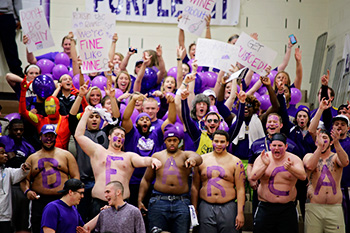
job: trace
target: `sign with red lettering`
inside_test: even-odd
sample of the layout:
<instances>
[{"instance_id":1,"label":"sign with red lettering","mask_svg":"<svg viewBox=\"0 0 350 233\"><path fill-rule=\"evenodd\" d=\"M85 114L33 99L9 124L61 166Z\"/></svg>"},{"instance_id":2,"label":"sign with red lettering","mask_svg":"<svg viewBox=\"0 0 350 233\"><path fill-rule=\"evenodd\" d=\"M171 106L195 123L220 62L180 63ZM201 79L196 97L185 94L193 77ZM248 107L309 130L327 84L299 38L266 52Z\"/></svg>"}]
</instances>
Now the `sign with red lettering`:
<instances>
[{"instance_id":1,"label":"sign with red lettering","mask_svg":"<svg viewBox=\"0 0 350 233\"><path fill-rule=\"evenodd\" d=\"M242 32L239 37L235 45L238 49L237 60L238 62L259 74L263 76L266 75L265 69L269 64L271 67L277 55L277 52L267 47L260 42L254 39L248 35L246 33Z\"/></svg>"},{"instance_id":2,"label":"sign with red lettering","mask_svg":"<svg viewBox=\"0 0 350 233\"><path fill-rule=\"evenodd\" d=\"M34 51L54 46L54 42L46 19L45 13L42 6L37 7L28 9L20 10L20 19L23 31L24 34L28 36L29 40L26 45L29 52L34 52Z\"/></svg>"},{"instance_id":3,"label":"sign with red lettering","mask_svg":"<svg viewBox=\"0 0 350 233\"><path fill-rule=\"evenodd\" d=\"M237 57L237 49L234 45L224 42L210 39L198 38L196 45L196 56L197 62L199 66L215 67L228 73L232 63L235 66Z\"/></svg>"},{"instance_id":4,"label":"sign with red lettering","mask_svg":"<svg viewBox=\"0 0 350 233\"><path fill-rule=\"evenodd\" d=\"M99 72L106 71L110 70L108 66L108 53L110 42L107 35L104 30L104 28L100 26L101 27L95 27L81 28L76 30L77 44L79 52L80 57L82 60L83 64L81 68L83 74L95 72Z\"/></svg>"},{"instance_id":5,"label":"sign with red lettering","mask_svg":"<svg viewBox=\"0 0 350 233\"><path fill-rule=\"evenodd\" d=\"M206 16L210 15L213 8L216 3L216 0L188 0L184 6L182 16L178 24L178 27L184 30L197 35L200 36L206 26L206 19L205 21Z\"/></svg>"}]
</instances>

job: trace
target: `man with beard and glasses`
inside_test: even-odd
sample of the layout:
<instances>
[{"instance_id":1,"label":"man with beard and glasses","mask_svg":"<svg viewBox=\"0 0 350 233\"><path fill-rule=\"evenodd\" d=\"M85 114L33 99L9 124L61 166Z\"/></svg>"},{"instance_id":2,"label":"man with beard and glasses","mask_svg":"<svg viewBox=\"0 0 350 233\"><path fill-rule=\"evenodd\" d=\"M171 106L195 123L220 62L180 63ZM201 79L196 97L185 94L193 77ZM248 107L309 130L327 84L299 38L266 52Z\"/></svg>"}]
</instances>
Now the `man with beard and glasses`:
<instances>
[{"instance_id":1,"label":"man with beard and glasses","mask_svg":"<svg viewBox=\"0 0 350 233\"><path fill-rule=\"evenodd\" d=\"M304 165L307 170L309 182L309 185L307 194L308 202L306 205L305 230L306 233L341 232L345 233L345 226L342 207L342 195L340 183L342 175L343 168L349 165L349 160L348 155L344 150L339 141L341 133L333 128L331 135L326 131L321 129L317 134L316 144L317 148L314 153L307 154L304 158ZM331 146L333 143L336 153L331 151Z\"/></svg>"},{"instance_id":2,"label":"man with beard and glasses","mask_svg":"<svg viewBox=\"0 0 350 233\"><path fill-rule=\"evenodd\" d=\"M178 131L174 125L170 124L164 128L164 138L166 149L152 155L152 157L160 160L164 166L157 171L147 168L140 185L138 201L139 210L147 210L143 203L142 203L146 194L149 189L154 178L155 178L154 188L152 193L152 197L149 201L148 211L149 229L156 227L160 228L165 231L176 233L188 232L190 224L190 214L188 206L190 204L189 187L188 182L192 167L198 166L202 163L202 159L197 153L190 151L183 151L178 148L180 142L183 137Z\"/></svg>"},{"instance_id":3,"label":"man with beard and glasses","mask_svg":"<svg viewBox=\"0 0 350 233\"><path fill-rule=\"evenodd\" d=\"M77 163L75 159L71 153L65 150L55 147L56 139L57 135L55 130L55 126L51 124L47 124L42 127L40 134L40 138L42 145L42 149L28 157L26 163L30 164L31 168L30 172L25 180L21 182L21 189L29 200L32 200L31 219L32 233L39 233L43 209L50 202L58 199L62 196L57 192L62 190L64 183L70 178L80 179Z\"/></svg>"},{"instance_id":4,"label":"man with beard and glasses","mask_svg":"<svg viewBox=\"0 0 350 233\"><path fill-rule=\"evenodd\" d=\"M229 137L228 133L222 130L217 130L213 136L213 152L202 155L203 163L198 167L194 168L193 182L191 190L191 199L192 203L198 211L199 225L199 233L212 232L234 232L238 233L240 228L244 226L244 215L243 211L245 200L245 189L244 185L245 179L245 174L244 167L240 159L226 151L229 144ZM198 200L200 197L200 203Z\"/></svg>"},{"instance_id":5,"label":"man with beard and glasses","mask_svg":"<svg viewBox=\"0 0 350 233\"><path fill-rule=\"evenodd\" d=\"M161 127L158 127L151 131L151 119L150 115L146 113L142 113L137 116L134 126L130 117L134 109L136 102L145 100L147 98L141 94L136 94L138 95L133 95L124 112L122 120L122 127L124 127L126 132L125 139L125 151L128 151L136 153L143 157L151 157L154 153L162 150L164 144L163 135L164 127L170 123L174 124L176 120L176 115L174 99L173 95L167 94L166 97L167 101L169 105L168 113L168 118L162 123ZM130 182L130 190L131 194L130 196L129 203L137 207L138 203L138 196L140 183L143 176L145 172L146 168L137 168L132 175ZM145 199L146 203L149 198L150 193Z\"/></svg>"},{"instance_id":6,"label":"man with beard and glasses","mask_svg":"<svg viewBox=\"0 0 350 233\"><path fill-rule=\"evenodd\" d=\"M111 181L119 181L124 185L125 190L123 198L126 199L130 197L129 184L130 178L135 168L140 167L152 167L152 169L158 169L161 165L160 161L154 158L146 157L142 157L135 153L129 152L124 152L123 149L125 138L125 130L121 127L117 126L110 130L108 138L109 142L108 149L106 149L100 144L96 143L86 136L84 135L86 126L88 119L93 113L93 108L89 106L85 110L84 114L79 123L75 133L76 140L85 153L90 157L92 169L95 177L95 184L92 190L92 196L93 200L92 207L92 212L93 216L97 215L102 207L108 204L104 192L104 187Z\"/></svg>"},{"instance_id":7,"label":"man with beard and glasses","mask_svg":"<svg viewBox=\"0 0 350 233\"><path fill-rule=\"evenodd\" d=\"M266 152L263 150L254 163L249 180L253 182L261 181L258 187L258 195L259 203L254 216L254 227L253 231L257 233L265 232L288 233L298 233L298 218L295 203L297 192L295 185L298 179L302 180L306 180L306 174L303 163L299 157L287 151L288 146L286 137L282 134L276 132L272 137L270 147L269 145L270 152Z\"/></svg>"},{"instance_id":8,"label":"man with beard and glasses","mask_svg":"<svg viewBox=\"0 0 350 233\"><path fill-rule=\"evenodd\" d=\"M16 168L20 168L21 164L32 154L36 152L30 143L23 137L24 129L24 122L20 119L14 119L10 121L8 127L9 131L9 135L4 136L0 137L0 143L3 143L8 156L8 160L5 165L7 167ZM12 218L13 226L17 232L29 232L28 224L29 214L29 201L23 194L20 188L19 182L12 186Z\"/></svg>"}]
</instances>

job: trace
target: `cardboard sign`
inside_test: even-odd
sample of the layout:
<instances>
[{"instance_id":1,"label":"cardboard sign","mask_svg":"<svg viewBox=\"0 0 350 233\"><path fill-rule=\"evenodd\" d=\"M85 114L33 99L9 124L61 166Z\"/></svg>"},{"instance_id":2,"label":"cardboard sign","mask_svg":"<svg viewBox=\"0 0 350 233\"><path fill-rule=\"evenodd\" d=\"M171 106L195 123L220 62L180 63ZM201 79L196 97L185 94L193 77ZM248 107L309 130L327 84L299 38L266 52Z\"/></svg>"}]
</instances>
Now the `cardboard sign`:
<instances>
[{"instance_id":1,"label":"cardboard sign","mask_svg":"<svg viewBox=\"0 0 350 233\"><path fill-rule=\"evenodd\" d=\"M198 36L200 36L206 26L206 22L205 20L206 16L210 15L211 12L216 2L216 0L204 0L200 1L196 0L188 0L184 6L181 20L179 22L178 27L184 30L197 35Z\"/></svg>"},{"instance_id":2,"label":"cardboard sign","mask_svg":"<svg viewBox=\"0 0 350 233\"><path fill-rule=\"evenodd\" d=\"M77 33L77 29L101 27L104 31L107 36L110 40L112 39L113 35L116 31L115 22L115 17L113 14L109 13L84 12L83 12L73 12L72 17L72 26L74 35L78 34Z\"/></svg>"},{"instance_id":3,"label":"cardboard sign","mask_svg":"<svg viewBox=\"0 0 350 233\"><path fill-rule=\"evenodd\" d=\"M20 19L23 31L23 34L27 35L29 39L28 43L26 45L29 52L33 52L37 50L48 48L54 46L54 42L46 19L45 13L41 5L37 7L28 9L20 10Z\"/></svg>"},{"instance_id":4,"label":"cardboard sign","mask_svg":"<svg viewBox=\"0 0 350 233\"><path fill-rule=\"evenodd\" d=\"M232 63L234 66L236 63L238 49L234 45L220 41L209 39L198 38L196 46L196 56L197 62L199 66L203 66L214 67L224 71L228 73Z\"/></svg>"},{"instance_id":5,"label":"cardboard sign","mask_svg":"<svg viewBox=\"0 0 350 233\"><path fill-rule=\"evenodd\" d=\"M80 56L83 62L82 69L82 73L101 72L110 70L108 66L108 54L110 43L110 41L107 36L105 32L103 27L90 27L84 28L76 29L77 33L77 44Z\"/></svg>"},{"instance_id":6,"label":"cardboard sign","mask_svg":"<svg viewBox=\"0 0 350 233\"><path fill-rule=\"evenodd\" d=\"M262 76L266 75L265 68L269 65L271 66L277 55L277 52L267 47L260 42L254 39L248 35L246 33L242 32L237 41L235 45L238 49L237 61Z\"/></svg>"}]
</instances>

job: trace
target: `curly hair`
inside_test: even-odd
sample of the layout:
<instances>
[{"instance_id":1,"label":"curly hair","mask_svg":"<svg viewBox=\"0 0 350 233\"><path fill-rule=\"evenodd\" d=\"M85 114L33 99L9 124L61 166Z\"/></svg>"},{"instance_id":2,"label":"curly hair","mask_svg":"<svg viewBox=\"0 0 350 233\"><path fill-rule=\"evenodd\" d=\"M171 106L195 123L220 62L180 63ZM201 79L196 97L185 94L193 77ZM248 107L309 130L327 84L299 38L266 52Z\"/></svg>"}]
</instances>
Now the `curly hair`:
<instances>
[{"instance_id":1,"label":"curly hair","mask_svg":"<svg viewBox=\"0 0 350 233\"><path fill-rule=\"evenodd\" d=\"M247 95L246 99L246 103L249 103L253 105L254 113L258 113L259 112L261 103L260 102L255 96L251 95Z\"/></svg>"}]
</instances>

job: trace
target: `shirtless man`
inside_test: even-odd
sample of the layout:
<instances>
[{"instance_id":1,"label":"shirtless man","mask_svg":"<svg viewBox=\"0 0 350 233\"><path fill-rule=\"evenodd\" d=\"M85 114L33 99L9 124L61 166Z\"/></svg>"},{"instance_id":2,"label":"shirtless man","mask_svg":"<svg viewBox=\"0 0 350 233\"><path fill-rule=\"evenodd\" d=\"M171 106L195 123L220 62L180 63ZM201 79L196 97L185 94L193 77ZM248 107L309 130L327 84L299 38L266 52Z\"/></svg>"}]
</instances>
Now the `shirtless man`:
<instances>
[{"instance_id":1,"label":"shirtless man","mask_svg":"<svg viewBox=\"0 0 350 233\"><path fill-rule=\"evenodd\" d=\"M254 217L254 232L258 233L263 232L298 233L298 218L295 203L297 192L295 185L298 179L302 180L306 180L306 174L301 159L297 156L287 151L286 137L283 134L277 133L271 137L270 152L263 151L255 160L251 174L250 181L255 182L260 178L260 184L258 187L258 196L259 202L257 210Z\"/></svg>"},{"instance_id":2,"label":"shirtless man","mask_svg":"<svg viewBox=\"0 0 350 233\"><path fill-rule=\"evenodd\" d=\"M229 146L229 136L227 132L218 129L213 135L213 145L214 151L203 155L202 154L203 162L198 168L195 168L191 193L191 199L192 203L198 211L199 217L199 232L203 233L210 232L239 232L239 230L244 224L244 217L243 208L245 200L245 189L244 185L245 177L244 167L240 159L227 152L226 148ZM198 196L202 200L197 209L198 200ZM203 185L200 187L200 182ZM237 204L235 201L237 198Z\"/></svg>"},{"instance_id":3,"label":"shirtless man","mask_svg":"<svg viewBox=\"0 0 350 233\"><path fill-rule=\"evenodd\" d=\"M111 130L108 137L109 141L109 145L107 150L102 146L94 142L89 138L84 135L87 122L88 119L93 112L92 107L87 107L77 127L75 134L76 140L85 153L90 157L93 171L95 178L95 184L92 190L93 204L93 208L92 212L96 215L98 214L101 207L108 204L104 194L104 187L111 181L117 180L121 182L125 188L123 198L126 199L130 197L129 185L129 181L135 167L150 167L157 169L161 167L161 163L157 158L142 157L135 153L122 151L124 145L125 135L125 130L121 127L116 127Z\"/></svg>"},{"instance_id":4,"label":"shirtless man","mask_svg":"<svg viewBox=\"0 0 350 233\"><path fill-rule=\"evenodd\" d=\"M55 147L56 139L57 135L55 131L55 125L47 124L42 127L40 134L40 138L42 145L42 149L28 157L27 161L25 162L32 166L30 172L25 180L21 182L21 188L28 199L32 200L31 220L32 230L33 233L40 233L42 213L45 206L50 202L62 198L58 191L62 190L65 182L70 178L80 179L77 163L75 159L71 153L65 150Z\"/></svg>"},{"instance_id":5,"label":"shirtless man","mask_svg":"<svg viewBox=\"0 0 350 233\"><path fill-rule=\"evenodd\" d=\"M190 151L182 151L177 148L182 137L181 135L173 124L168 124L164 130L164 138L166 149L153 154L152 157L160 160L164 166L156 172L148 167L141 181L138 198L138 205L140 210L147 210L142 202L155 176L155 181L153 193L149 203L149 211L148 215L149 223L149 229L156 227L161 228L162 230L174 233L181 233L188 232L190 223L190 215L188 205L190 204L188 178L191 172L191 168L199 165L202 163L202 159L197 153Z\"/></svg>"},{"instance_id":6,"label":"shirtless man","mask_svg":"<svg viewBox=\"0 0 350 233\"><path fill-rule=\"evenodd\" d=\"M307 195L308 201L306 204L305 229L305 233L341 232L345 233L345 226L342 207L342 194L340 184L343 168L349 164L349 159L347 154L339 143L340 132L336 130L332 130L331 135L324 130L322 130L317 133L316 144L317 148L313 154L309 153L305 156L303 161L307 171L309 182ZM336 153L331 152L331 146L333 143Z\"/></svg>"}]
</instances>

